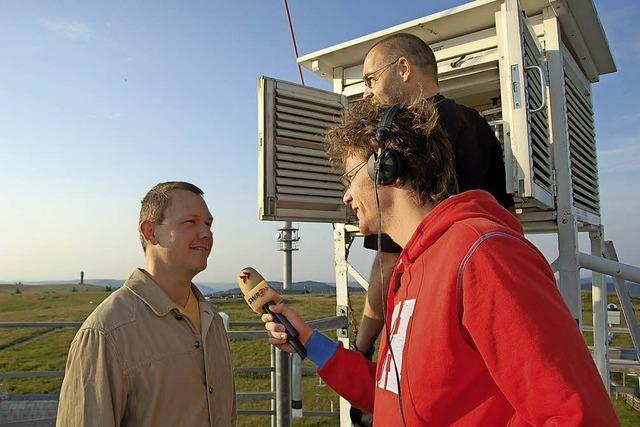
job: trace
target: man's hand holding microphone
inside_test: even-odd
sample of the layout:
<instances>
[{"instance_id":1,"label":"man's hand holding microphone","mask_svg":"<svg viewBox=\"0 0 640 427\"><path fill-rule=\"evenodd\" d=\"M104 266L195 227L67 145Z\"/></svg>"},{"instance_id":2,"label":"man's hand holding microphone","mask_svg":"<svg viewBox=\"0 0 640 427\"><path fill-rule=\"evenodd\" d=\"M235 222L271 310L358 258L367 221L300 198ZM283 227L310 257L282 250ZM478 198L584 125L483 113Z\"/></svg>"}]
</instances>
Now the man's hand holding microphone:
<instances>
[{"instance_id":1,"label":"man's hand holding microphone","mask_svg":"<svg viewBox=\"0 0 640 427\"><path fill-rule=\"evenodd\" d=\"M272 314L266 313L261 316L261 320L265 323L265 328L269 335L269 343L282 350L292 353L296 351L289 342L290 337L284 325L278 322L276 317ZM298 338L304 347L314 330L305 322L295 310L283 303L278 304L270 306L271 313L279 314L285 317L299 334Z\"/></svg>"},{"instance_id":2,"label":"man's hand holding microphone","mask_svg":"<svg viewBox=\"0 0 640 427\"><path fill-rule=\"evenodd\" d=\"M282 350L291 353L298 353L303 360L307 355L305 345L313 333L312 329L297 312L283 303L281 297L264 279L255 269L248 267L240 271L237 277L237 282L247 303L256 313L261 314L261 319L264 323L269 336L269 343Z\"/></svg>"}]
</instances>

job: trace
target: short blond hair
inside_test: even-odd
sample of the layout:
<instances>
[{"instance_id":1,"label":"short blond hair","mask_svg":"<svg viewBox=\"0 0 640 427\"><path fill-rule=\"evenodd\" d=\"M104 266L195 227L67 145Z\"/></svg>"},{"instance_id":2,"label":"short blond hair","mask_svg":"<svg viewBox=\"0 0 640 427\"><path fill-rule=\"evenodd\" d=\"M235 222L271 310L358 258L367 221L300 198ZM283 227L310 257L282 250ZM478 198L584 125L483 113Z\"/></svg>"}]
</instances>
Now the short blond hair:
<instances>
[{"instance_id":1,"label":"short blond hair","mask_svg":"<svg viewBox=\"0 0 640 427\"><path fill-rule=\"evenodd\" d=\"M205 193L199 188L191 183L179 181L171 181L158 184L151 188L142 200L139 221L139 225L146 221L150 221L154 223L159 223L163 221L165 210L170 206L170 192L176 190L185 190L201 196ZM140 238L143 250L146 251L146 239L140 230Z\"/></svg>"}]
</instances>

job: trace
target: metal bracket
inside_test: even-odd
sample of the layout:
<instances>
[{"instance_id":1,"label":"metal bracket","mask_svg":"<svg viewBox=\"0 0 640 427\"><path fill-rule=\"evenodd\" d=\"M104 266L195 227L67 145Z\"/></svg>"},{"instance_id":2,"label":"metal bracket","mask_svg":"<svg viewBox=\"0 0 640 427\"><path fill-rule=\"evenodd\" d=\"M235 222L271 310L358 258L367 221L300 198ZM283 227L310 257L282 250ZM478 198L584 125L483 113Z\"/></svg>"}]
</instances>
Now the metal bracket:
<instances>
[{"instance_id":1,"label":"metal bracket","mask_svg":"<svg viewBox=\"0 0 640 427\"><path fill-rule=\"evenodd\" d=\"M267 215L271 215L275 214L276 208L276 198L272 196L268 196L267 198L267 202L265 206L265 214Z\"/></svg>"},{"instance_id":2,"label":"metal bracket","mask_svg":"<svg viewBox=\"0 0 640 427\"><path fill-rule=\"evenodd\" d=\"M519 72L519 68L518 64L512 64L511 67L511 83L512 87L511 87L513 95L513 104L515 110L521 108L522 104L520 90L521 84Z\"/></svg>"},{"instance_id":3,"label":"metal bracket","mask_svg":"<svg viewBox=\"0 0 640 427\"><path fill-rule=\"evenodd\" d=\"M347 318L348 320L348 315L349 311L348 306L338 305L336 308L336 315L339 316L343 316ZM336 332L338 338L348 338L348 328L340 328L342 329L337 329Z\"/></svg>"}]
</instances>

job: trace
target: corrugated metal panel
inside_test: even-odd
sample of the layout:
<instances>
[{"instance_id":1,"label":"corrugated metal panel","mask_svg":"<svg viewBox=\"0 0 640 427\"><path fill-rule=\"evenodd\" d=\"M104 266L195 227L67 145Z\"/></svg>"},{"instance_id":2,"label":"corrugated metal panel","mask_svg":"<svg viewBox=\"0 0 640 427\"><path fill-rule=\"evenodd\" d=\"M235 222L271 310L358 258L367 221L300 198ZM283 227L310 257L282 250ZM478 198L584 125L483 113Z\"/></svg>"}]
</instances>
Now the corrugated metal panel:
<instances>
[{"instance_id":1,"label":"corrugated metal panel","mask_svg":"<svg viewBox=\"0 0 640 427\"><path fill-rule=\"evenodd\" d=\"M261 220L281 220L319 222L347 222L349 214L342 200L343 190L338 181L341 172L331 168L324 147L324 136L327 130L341 121L347 98L338 94L261 76L259 86L259 214Z\"/></svg>"}]
</instances>

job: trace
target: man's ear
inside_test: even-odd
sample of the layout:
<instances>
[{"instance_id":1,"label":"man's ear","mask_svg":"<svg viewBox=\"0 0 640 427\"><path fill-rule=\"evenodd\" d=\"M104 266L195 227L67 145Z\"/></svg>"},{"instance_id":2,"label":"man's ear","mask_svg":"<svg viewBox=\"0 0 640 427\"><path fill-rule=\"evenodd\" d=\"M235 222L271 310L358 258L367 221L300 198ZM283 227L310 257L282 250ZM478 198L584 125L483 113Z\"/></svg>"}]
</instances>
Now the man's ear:
<instances>
[{"instance_id":1,"label":"man's ear","mask_svg":"<svg viewBox=\"0 0 640 427\"><path fill-rule=\"evenodd\" d=\"M144 220L140 225L140 231L146 240L150 243L154 245L155 245L159 242L155 236L153 224L150 220Z\"/></svg>"},{"instance_id":2,"label":"man's ear","mask_svg":"<svg viewBox=\"0 0 640 427\"><path fill-rule=\"evenodd\" d=\"M398 72L403 81L406 82L410 79L414 72L413 65L409 59L405 57L400 57L398 60Z\"/></svg>"}]
</instances>

